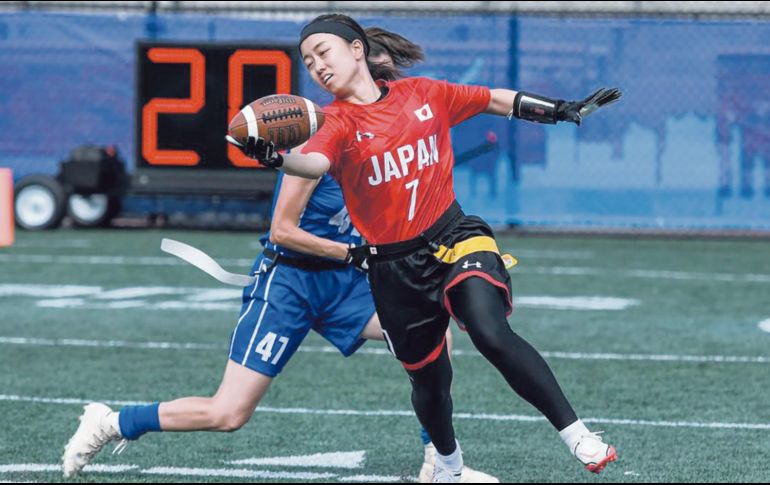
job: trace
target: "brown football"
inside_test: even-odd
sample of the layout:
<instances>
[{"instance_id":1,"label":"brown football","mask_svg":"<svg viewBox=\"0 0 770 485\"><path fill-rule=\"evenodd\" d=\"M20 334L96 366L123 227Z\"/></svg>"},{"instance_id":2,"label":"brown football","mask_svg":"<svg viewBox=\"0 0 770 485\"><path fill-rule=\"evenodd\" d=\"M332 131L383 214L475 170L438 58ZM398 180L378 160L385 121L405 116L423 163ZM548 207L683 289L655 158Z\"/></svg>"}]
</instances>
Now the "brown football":
<instances>
[{"instance_id":1,"label":"brown football","mask_svg":"<svg viewBox=\"0 0 770 485\"><path fill-rule=\"evenodd\" d=\"M252 102L239 111L230 122L228 129L228 135L238 143L245 145L249 136L261 137L268 142L273 142L278 150L283 150L295 147L305 142L320 129L324 122L324 113L316 104L309 100L300 96L284 94L267 96Z\"/></svg>"}]
</instances>

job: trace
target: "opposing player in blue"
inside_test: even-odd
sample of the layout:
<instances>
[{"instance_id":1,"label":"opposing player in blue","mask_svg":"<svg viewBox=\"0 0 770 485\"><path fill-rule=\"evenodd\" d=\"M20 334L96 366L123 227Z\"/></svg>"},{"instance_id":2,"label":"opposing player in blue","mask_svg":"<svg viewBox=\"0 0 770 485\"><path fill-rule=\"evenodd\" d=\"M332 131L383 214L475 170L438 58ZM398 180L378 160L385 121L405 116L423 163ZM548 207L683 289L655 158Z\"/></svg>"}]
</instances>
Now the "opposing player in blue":
<instances>
[{"instance_id":1,"label":"opposing player in blue","mask_svg":"<svg viewBox=\"0 0 770 485\"><path fill-rule=\"evenodd\" d=\"M143 406L127 406L116 412L103 403L92 403L86 406L78 429L66 446L63 461L64 477L70 477L80 472L107 443L118 440L117 451L122 451L127 443L151 431L234 431L246 424L274 379L289 361L311 329L320 334L346 357L352 355L367 339L384 340L364 269L345 261L351 246L359 246L364 242L351 223L339 186L328 174L316 180L280 174L276 186L270 232L261 238L264 250L253 265L254 283L244 289L242 310L230 341L229 357L220 387L213 397L190 397ZM378 61L406 68L422 57L420 48L402 37L380 29L371 29L374 44L382 48L372 51ZM424 429L422 435L425 446L425 459L420 475L421 481L430 481L435 460L435 449ZM474 483L493 483L499 481L491 476L465 467L462 481Z\"/></svg>"}]
</instances>

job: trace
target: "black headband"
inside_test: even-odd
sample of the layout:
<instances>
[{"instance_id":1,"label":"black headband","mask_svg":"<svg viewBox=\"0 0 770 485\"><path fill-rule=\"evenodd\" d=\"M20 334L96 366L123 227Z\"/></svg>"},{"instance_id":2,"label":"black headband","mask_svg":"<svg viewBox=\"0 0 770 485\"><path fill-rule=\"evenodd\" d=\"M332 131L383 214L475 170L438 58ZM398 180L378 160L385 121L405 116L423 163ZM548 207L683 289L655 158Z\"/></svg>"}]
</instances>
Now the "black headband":
<instances>
[{"instance_id":1,"label":"black headband","mask_svg":"<svg viewBox=\"0 0 770 485\"><path fill-rule=\"evenodd\" d=\"M359 40L363 43L365 56L369 55L370 47L367 39L354 29L343 23L327 20L321 20L310 23L303 28L300 36L299 45L301 45L304 40L311 35L319 33L327 33L335 35L352 43L355 40Z\"/></svg>"}]
</instances>

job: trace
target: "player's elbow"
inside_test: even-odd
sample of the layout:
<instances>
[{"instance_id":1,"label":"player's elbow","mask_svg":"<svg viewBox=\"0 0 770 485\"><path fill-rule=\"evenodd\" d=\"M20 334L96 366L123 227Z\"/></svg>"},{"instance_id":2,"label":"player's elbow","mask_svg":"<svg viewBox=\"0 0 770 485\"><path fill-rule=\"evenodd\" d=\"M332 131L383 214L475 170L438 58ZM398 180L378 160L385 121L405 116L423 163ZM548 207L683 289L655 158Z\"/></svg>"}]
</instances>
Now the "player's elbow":
<instances>
[{"instance_id":1,"label":"player's elbow","mask_svg":"<svg viewBox=\"0 0 770 485\"><path fill-rule=\"evenodd\" d=\"M291 238L293 228L284 223L278 223L271 226L270 236L269 238L270 242L276 245L282 246L286 244Z\"/></svg>"}]
</instances>

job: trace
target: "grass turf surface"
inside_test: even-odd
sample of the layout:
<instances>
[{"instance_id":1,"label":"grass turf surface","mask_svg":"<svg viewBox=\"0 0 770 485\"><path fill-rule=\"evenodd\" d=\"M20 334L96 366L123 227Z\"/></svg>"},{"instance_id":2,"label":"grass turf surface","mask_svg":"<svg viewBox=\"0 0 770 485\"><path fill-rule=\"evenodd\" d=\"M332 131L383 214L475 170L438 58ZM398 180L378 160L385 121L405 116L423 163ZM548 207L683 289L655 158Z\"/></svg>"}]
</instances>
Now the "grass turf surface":
<instances>
[{"instance_id":1,"label":"grass turf surface","mask_svg":"<svg viewBox=\"0 0 770 485\"><path fill-rule=\"evenodd\" d=\"M512 327L545 354L568 397L592 429L604 429L606 439L618 448L619 458L598 477L587 472L571 457L551 428L533 409L510 391L495 370L475 353L467 336L457 331L454 386L455 424L467 464L507 481L550 482L767 481L770 477L770 335L757 325L770 317L770 243L761 241L706 241L500 237L501 248L521 259L512 274L515 297L613 297L629 302L627 309L567 310L521 303L510 318ZM211 395L218 385L239 306L237 296L212 296L210 309L162 309L169 301L183 308L205 289L224 289L201 272L159 251L160 238L171 237L196 245L223 262L227 270L246 272L258 251L255 235L240 233L111 230L19 233L16 246L0 250L0 480L62 481L57 471L19 471L22 464L57 465L64 445L76 428L82 401L158 401L189 395ZM167 433L144 436L119 457L102 452L94 462L106 466L136 465L132 470L85 473L78 481L343 481L360 474L383 480L416 477L423 457L416 419L410 412L408 381L399 365L374 341L349 360L323 349L328 345L313 333L273 385L251 422L237 433ZM360 468L281 465L230 465L229 460L358 451L367 452ZM123 299L112 290L143 287L186 288L186 294L153 294ZM196 343L201 349L132 348L138 342ZM51 298L53 290L88 285L79 296ZM148 474L160 467L178 467L170 475ZM225 476L235 470L249 470L250 477ZM221 470L212 476L193 475L203 469ZM749 358L738 362L718 361L723 357ZM81 339L89 342L64 342L57 339Z\"/></svg>"}]
</instances>

